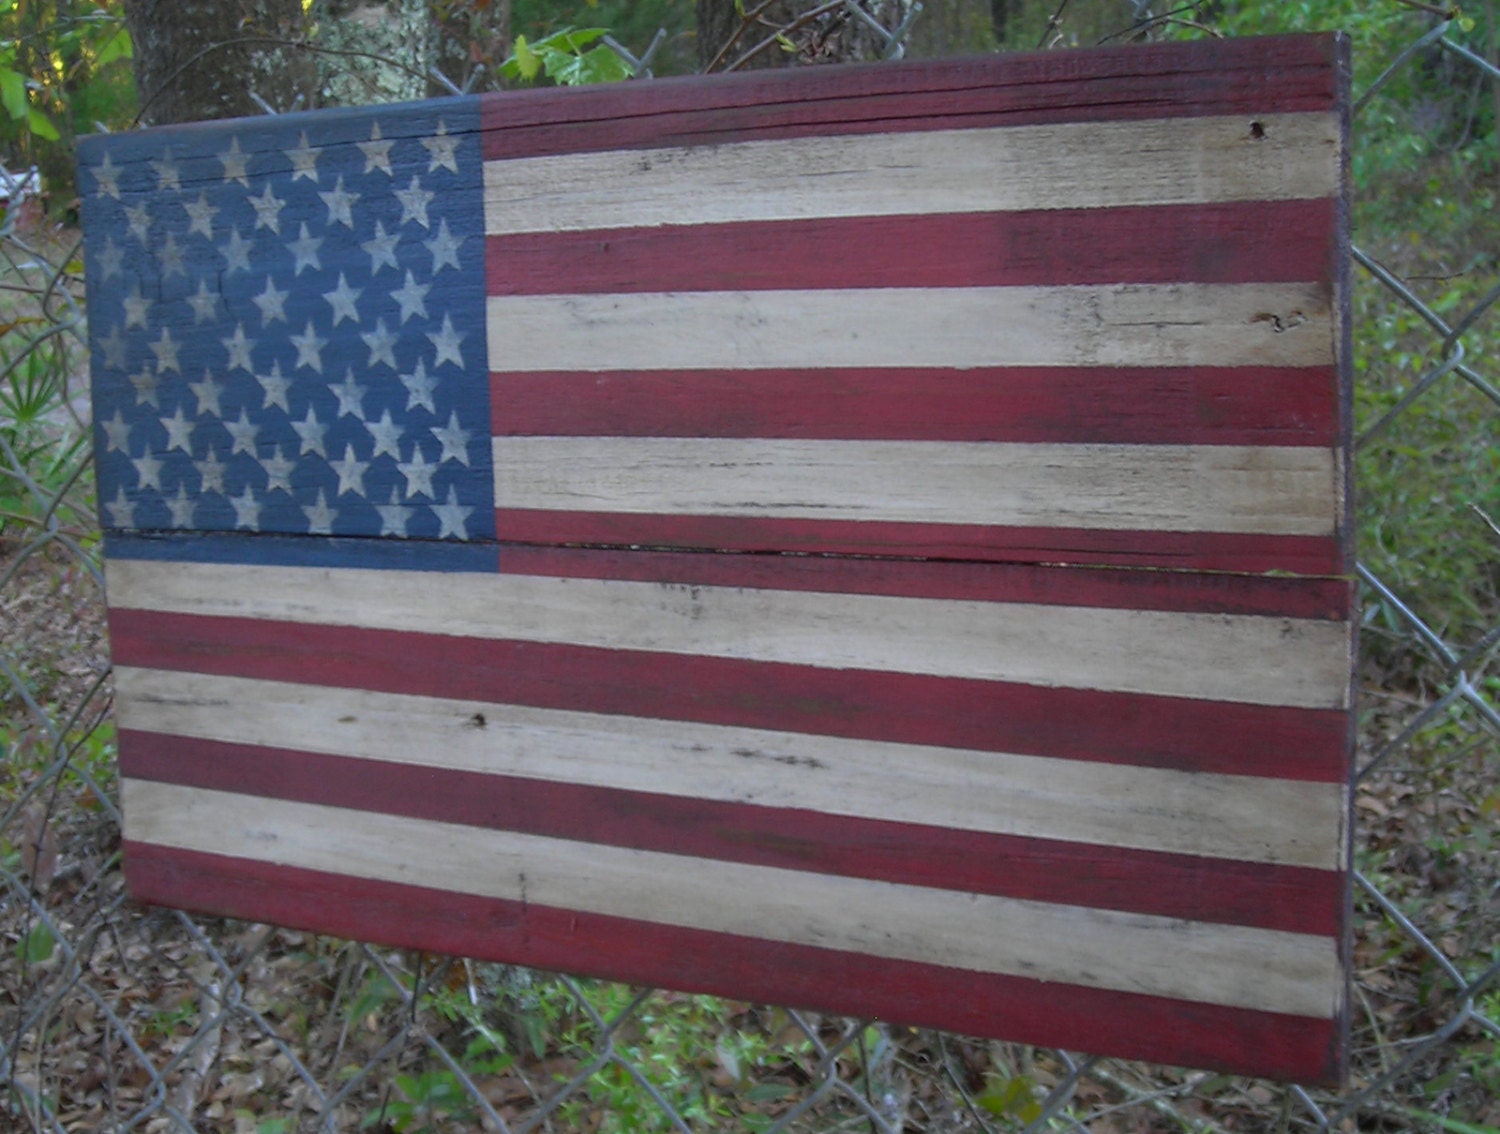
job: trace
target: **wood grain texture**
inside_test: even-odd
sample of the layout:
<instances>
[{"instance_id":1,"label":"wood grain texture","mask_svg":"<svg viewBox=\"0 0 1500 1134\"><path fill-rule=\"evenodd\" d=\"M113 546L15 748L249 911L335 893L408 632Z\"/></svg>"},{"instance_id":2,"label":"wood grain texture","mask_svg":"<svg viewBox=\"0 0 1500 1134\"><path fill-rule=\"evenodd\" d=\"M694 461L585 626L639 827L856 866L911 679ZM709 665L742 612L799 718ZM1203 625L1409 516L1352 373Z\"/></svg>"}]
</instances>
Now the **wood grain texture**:
<instances>
[{"instance_id":1,"label":"wood grain texture","mask_svg":"<svg viewBox=\"0 0 1500 1134\"><path fill-rule=\"evenodd\" d=\"M127 778L122 784L122 804L133 813L133 837L159 846L238 857L270 859L282 865L616 917L628 917L676 927L992 973L1310 1017L1329 1017L1336 1010L1337 949L1324 937L941 890L641 851L286 801L271 810L254 797ZM418 860L408 852L415 844L428 849ZM671 878L671 886L642 884L652 879ZM753 906L742 899L749 892L761 896Z\"/></svg>"},{"instance_id":2,"label":"wood grain texture","mask_svg":"<svg viewBox=\"0 0 1500 1134\"><path fill-rule=\"evenodd\" d=\"M1258 115L1259 133L1244 116L1059 124L749 141L725 145L628 150L492 161L485 164L485 234L792 220L825 217L982 213L1048 208L1071 209L1332 197L1339 180L1339 121L1335 114Z\"/></svg>"},{"instance_id":3,"label":"wood grain texture","mask_svg":"<svg viewBox=\"0 0 1500 1134\"><path fill-rule=\"evenodd\" d=\"M1333 223L1332 197L1278 201L1246 200L1207 204L1040 209L959 214L904 214L899 218L858 216L781 221L596 228L574 233L534 232L489 236L486 241L489 293L497 295L550 294L565 280L571 293L660 292L854 287L930 287L1199 282L1224 283L1329 280L1334 269L1324 237Z\"/></svg>"},{"instance_id":4,"label":"wood grain texture","mask_svg":"<svg viewBox=\"0 0 1500 1134\"><path fill-rule=\"evenodd\" d=\"M871 523L1073 528L1136 531L1221 532L1292 536L1332 536L1342 508L1340 463L1328 449L1305 447L1051 445L951 442L563 437L503 437L493 441L496 508L673 515L732 515Z\"/></svg>"},{"instance_id":5,"label":"wood grain texture","mask_svg":"<svg viewBox=\"0 0 1500 1134\"><path fill-rule=\"evenodd\" d=\"M1256 777L1234 777L1048 758L533 708L492 701L460 700L122 667L116 678L122 701L121 726L135 731L501 776L518 777L903 823L1321 869L1342 868L1342 786Z\"/></svg>"},{"instance_id":6,"label":"wood grain texture","mask_svg":"<svg viewBox=\"0 0 1500 1134\"><path fill-rule=\"evenodd\" d=\"M1328 291L1318 284L1139 285L1104 286L788 291L651 293L490 297L487 304L489 367L495 373L563 369L579 371L716 369L749 370L801 367L939 367L959 369L1000 366L1271 366L1326 367L1335 359Z\"/></svg>"},{"instance_id":7,"label":"wood grain texture","mask_svg":"<svg viewBox=\"0 0 1500 1134\"><path fill-rule=\"evenodd\" d=\"M744 801L664 794L657 789L673 780L659 775L645 790L511 776L408 761L412 754L426 751L425 739L395 761L372 761L367 753L347 756L204 739L177 733L127 731L123 774L129 777L431 819L622 846L854 877L1312 934L1337 933L1336 899L1347 881L1343 871L964 829L946 825L946 816L935 825L811 810L802 800L783 808L751 792ZM819 770L804 767L787 775L819 777Z\"/></svg>"},{"instance_id":8,"label":"wood grain texture","mask_svg":"<svg viewBox=\"0 0 1500 1134\"><path fill-rule=\"evenodd\" d=\"M632 86L515 95L483 101L485 154L488 159L668 145L713 145L750 138L779 138L951 128L956 121L976 126L1051 124L1244 114L1252 121L1268 113L1324 112L1347 103L1339 82L1347 82L1347 41L1328 35L1152 46L1145 54L1132 49L943 60L912 68L810 68L776 74L723 76L653 85L649 92Z\"/></svg>"},{"instance_id":9,"label":"wood grain texture","mask_svg":"<svg viewBox=\"0 0 1500 1134\"><path fill-rule=\"evenodd\" d=\"M869 595L842 595L514 575L407 576L394 571L321 572L292 568L124 561L111 565L108 583L114 606L162 612L512 640L844 669L891 672L1306 708L1347 707L1348 630L1345 625L1285 618L952 601Z\"/></svg>"},{"instance_id":10,"label":"wood grain texture","mask_svg":"<svg viewBox=\"0 0 1500 1134\"><path fill-rule=\"evenodd\" d=\"M1334 1080L1340 1067L1341 1027L1335 1020L1208 1005L1019 977L988 976L928 964L894 961L860 952L798 946L664 926L641 919L605 917L412 885L368 880L354 893L348 876L127 840L124 853L135 866L135 891L146 901L182 903L223 916L269 918L280 924L317 928L348 937L422 949L437 943L444 952L588 972L637 984L651 982L664 956L673 958L673 984L685 990L722 993L729 988L754 1001L787 1000L825 1010L981 1035L1001 1020L1015 1041L1061 1047L1077 1036L1123 1057L1215 1067L1282 1078Z\"/></svg>"},{"instance_id":11,"label":"wood grain texture","mask_svg":"<svg viewBox=\"0 0 1500 1134\"><path fill-rule=\"evenodd\" d=\"M307 624L294 627L262 620L192 616L115 608L109 616L115 657L124 665L280 680L298 678L336 686L765 729L1239 775L1264 775L1315 783L1347 780L1348 714L1338 710L1267 706L800 665Z\"/></svg>"}]
</instances>

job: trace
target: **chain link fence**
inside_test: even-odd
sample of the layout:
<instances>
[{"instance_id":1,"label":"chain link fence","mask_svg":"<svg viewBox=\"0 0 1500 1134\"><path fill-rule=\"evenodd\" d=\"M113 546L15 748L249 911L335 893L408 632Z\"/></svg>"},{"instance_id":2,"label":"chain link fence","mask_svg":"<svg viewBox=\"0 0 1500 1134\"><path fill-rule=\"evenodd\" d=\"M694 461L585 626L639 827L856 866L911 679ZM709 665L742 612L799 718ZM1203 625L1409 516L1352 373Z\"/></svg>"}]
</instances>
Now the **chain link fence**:
<instances>
[{"instance_id":1,"label":"chain link fence","mask_svg":"<svg viewBox=\"0 0 1500 1134\"><path fill-rule=\"evenodd\" d=\"M1399 209L1356 237L1357 451L1364 642L1358 755L1352 1080L1334 1092L1082 1056L407 952L137 906L122 889L105 618L90 478L80 255L27 204L11 203L0 250L0 1131L218 1131L259 1134L336 1130L903 1131L1494 1130L1500 1114L1500 862L1492 833L1500 808L1500 466L1500 391L1484 341L1497 303L1493 152L1486 167L1454 163L1363 211ZM1440 19L1413 17L1413 34L1356 103L1355 164L1370 119L1416 146L1437 127L1411 76L1445 70L1460 88L1500 98L1500 72Z\"/></svg>"}]
</instances>

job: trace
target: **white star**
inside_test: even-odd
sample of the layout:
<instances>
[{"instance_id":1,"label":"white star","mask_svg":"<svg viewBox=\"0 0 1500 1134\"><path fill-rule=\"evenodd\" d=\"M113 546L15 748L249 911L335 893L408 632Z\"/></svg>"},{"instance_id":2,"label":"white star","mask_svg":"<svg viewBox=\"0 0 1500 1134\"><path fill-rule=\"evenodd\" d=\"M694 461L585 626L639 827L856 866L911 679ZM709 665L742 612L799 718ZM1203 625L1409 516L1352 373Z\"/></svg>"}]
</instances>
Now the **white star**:
<instances>
[{"instance_id":1,"label":"white star","mask_svg":"<svg viewBox=\"0 0 1500 1134\"><path fill-rule=\"evenodd\" d=\"M370 352L368 366L372 367L381 361L395 370L396 364L393 349L398 337L386 328L383 319L377 319L374 331L360 334Z\"/></svg>"},{"instance_id":2,"label":"white star","mask_svg":"<svg viewBox=\"0 0 1500 1134\"><path fill-rule=\"evenodd\" d=\"M397 503L397 489L393 486L390 491L389 503L373 505L381 517L382 525L379 534L383 536L391 535L403 538L407 536L407 526L411 512L415 510L411 506Z\"/></svg>"},{"instance_id":3,"label":"white star","mask_svg":"<svg viewBox=\"0 0 1500 1134\"><path fill-rule=\"evenodd\" d=\"M204 459L193 462L200 474L201 480L201 491L205 493L211 491L223 494L225 490L223 479L226 467L219 459L211 445L205 455Z\"/></svg>"},{"instance_id":4,"label":"white star","mask_svg":"<svg viewBox=\"0 0 1500 1134\"><path fill-rule=\"evenodd\" d=\"M249 197L248 200L256 212L255 228L267 228L279 236L279 214L287 202L275 196L271 184L267 182L261 197Z\"/></svg>"},{"instance_id":5,"label":"white star","mask_svg":"<svg viewBox=\"0 0 1500 1134\"><path fill-rule=\"evenodd\" d=\"M109 154L106 153L102 162L93 169L98 195L103 196L107 195L119 200L120 194L118 183L119 169L113 165Z\"/></svg>"},{"instance_id":6,"label":"white star","mask_svg":"<svg viewBox=\"0 0 1500 1134\"><path fill-rule=\"evenodd\" d=\"M376 169L380 169L389 176L394 176L390 160L390 151L394 140L383 140L378 122L372 125L371 140L357 143L365 158L364 173L368 174Z\"/></svg>"},{"instance_id":7,"label":"white star","mask_svg":"<svg viewBox=\"0 0 1500 1134\"><path fill-rule=\"evenodd\" d=\"M125 353L126 343L119 326L113 326L109 335L100 339L99 346L104 355L106 366L116 369L123 369L125 365Z\"/></svg>"},{"instance_id":8,"label":"white star","mask_svg":"<svg viewBox=\"0 0 1500 1134\"><path fill-rule=\"evenodd\" d=\"M111 525L116 528L131 528L135 526L134 515L134 506L126 496L123 486L119 486L114 501L106 503L105 507L109 514Z\"/></svg>"},{"instance_id":9,"label":"white star","mask_svg":"<svg viewBox=\"0 0 1500 1134\"><path fill-rule=\"evenodd\" d=\"M293 163L293 181L305 177L316 183L318 179L316 164L318 149L309 146L307 135L305 131L299 134L299 146L295 149L284 151Z\"/></svg>"},{"instance_id":10,"label":"white star","mask_svg":"<svg viewBox=\"0 0 1500 1134\"><path fill-rule=\"evenodd\" d=\"M250 157L241 152L237 138L232 138L229 151L217 157L223 167L223 180L227 182L232 180L238 182L248 190L250 185L247 175L247 164Z\"/></svg>"},{"instance_id":11,"label":"white star","mask_svg":"<svg viewBox=\"0 0 1500 1134\"><path fill-rule=\"evenodd\" d=\"M399 238L398 235L387 235L382 222L377 220L375 226L375 238L361 244L361 248L371 257L371 275L375 274L383 265L388 264L393 268L399 268L395 248Z\"/></svg>"},{"instance_id":12,"label":"white star","mask_svg":"<svg viewBox=\"0 0 1500 1134\"><path fill-rule=\"evenodd\" d=\"M153 159L150 163L156 171L158 180L158 189L163 192L171 190L180 191L181 187L179 169L172 161L170 147L165 147L161 159Z\"/></svg>"},{"instance_id":13,"label":"white star","mask_svg":"<svg viewBox=\"0 0 1500 1134\"><path fill-rule=\"evenodd\" d=\"M456 412L452 410L448 424L442 427L431 427L431 431L440 442L442 447L439 464L449 459L456 460L466 466L470 465L467 449L467 443L472 433L460 427Z\"/></svg>"},{"instance_id":14,"label":"white star","mask_svg":"<svg viewBox=\"0 0 1500 1134\"><path fill-rule=\"evenodd\" d=\"M432 483L432 478L439 466L426 461L418 443L414 448L411 462L398 463L398 469L405 478L407 483L405 496L412 497L423 494L436 499Z\"/></svg>"},{"instance_id":15,"label":"white star","mask_svg":"<svg viewBox=\"0 0 1500 1134\"><path fill-rule=\"evenodd\" d=\"M400 458L399 446L403 430L394 423L388 409L383 411L380 420L376 422L365 421L365 425L373 440L372 460L386 452L399 462Z\"/></svg>"},{"instance_id":16,"label":"white star","mask_svg":"<svg viewBox=\"0 0 1500 1134\"><path fill-rule=\"evenodd\" d=\"M313 407L309 405L306 418L303 422L291 421L292 426L301 440L299 455L314 453L326 459L327 455L324 443L324 436L328 428L317 420Z\"/></svg>"},{"instance_id":17,"label":"white star","mask_svg":"<svg viewBox=\"0 0 1500 1134\"><path fill-rule=\"evenodd\" d=\"M451 536L460 540L467 540L466 519L474 511L473 507L459 505L456 496L456 489L450 485L447 502L442 504L435 504L430 506L440 523L439 539Z\"/></svg>"},{"instance_id":18,"label":"white star","mask_svg":"<svg viewBox=\"0 0 1500 1134\"><path fill-rule=\"evenodd\" d=\"M351 206L359 200L361 195L357 193L350 193L344 190L342 176L340 175L332 192L320 192L319 196L324 202L328 210L327 224L331 226L336 223L341 223L350 228L354 228Z\"/></svg>"},{"instance_id":19,"label":"white star","mask_svg":"<svg viewBox=\"0 0 1500 1134\"><path fill-rule=\"evenodd\" d=\"M409 221L414 221L425 228L430 227L426 208L436 194L420 187L418 178L414 175L408 188L404 190L395 190L394 194L401 203L403 212L399 223L403 224Z\"/></svg>"},{"instance_id":20,"label":"white star","mask_svg":"<svg viewBox=\"0 0 1500 1134\"><path fill-rule=\"evenodd\" d=\"M459 267L458 252L463 240L452 237L446 218L441 218L437 235L423 243L433 257L432 272L435 276L444 266L450 265L457 270Z\"/></svg>"},{"instance_id":21,"label":"white star","mask_svg":"<svg viewBox=\"0 0 1500 1134\"><path fill-rule=\"evenodd\" d=\"M264 326L276 320L287 321L285 310L285 302L291 292L277 289L268 276L264 291L259 295L252 298L252 302L259 308Z\"/></svg>"},{"instance_id":22,"label":"white star","mask_svg":"<svg viewBox=\"0 0 1500 1134\"><path fill-rule=\"evenodd\" d=\"M122 412L117 408L113 419L99 423L107 436L107 451L117 450L129 454L129 439L131 427L123 418Z\"/></svg>"},{"instance_id":23,"label":"white star","mask_svg":"<svg viewBox=\"0 0 1500 1134\"><path fill-rule=\"evenodd\" d=\"M323 242L322 238L312 237L306 223L301 222L299 238L288 246L295 258L294 276L299 276L304 268L322 269L318 250Z\"/></svg>"},{"instance_id":24,"label":"white star","mask_svg":"<svg viewBox=\"0 0 1500 1134\"><path fill-rule=\"evenodd\" d=\"M143 366L141 370L130 376L130 380L135 390L137 405L148 404L160 409L158 397L158 378L147 366Z\"/></svg>"},{"instance_id":25,"label":"white star","mask_svg":"<svg viewBox=\"0 0 1500 1134\"><path fill-rule=\"evenodd\" d=\"M232 437L231 456L238 452L244 452L254 457L256 452L255 445L259 427L249 420L247 409L242 408L238 421L224 421L224 426Z\"/></svg>"},{"instance_id":26,"label":"white star","mask_svg":"<svg viewBox=\"0 0 1500 1134\"><path fill-rule=\"evenodd\" d=\"M415 316L426 319L425 296L430 289L430 285L417 285L412 272L408 269L403 287L392 291L391 295L400 305L400 317L397 324L402 324L408 319Z\"/></svg>"},{"instance_id":27,"label":"white star","mask_svg":"<svg viewBox=\"0 0 1500 1134\"><path fill-rule=\"evenodd\" d=\"M124 209L131 234L144 244L149 241L149 230L150 218L148 206L142 203L138 205L127 205Z\"/></svg>"},{"instance_id":28,"label":"white star","mask_svg":"<svg viewBox=\"0 0 1500 1134\"><path fill-rule=\"evenodd\" d=\"M186 301L191 307L194 313L194 324L214 319L217 300L217 296L209 290L207 279L200 279L199 288L195 295L187 297Z\"/></svg>"},{"instance_id":29,"label":"white star","mask_svg":"<svg viewBox=\"0 0 1500 1134\"><path fill-rule=\"evenodd\" d=\"M133 458L132 462L138 473L138 487L143 489L148 487L161 488L159 476L163 462L154 456L148 450L139 458Z\"/></svg>"},{"instance_id":30,"label":"white star","mask_svg":"<svg viewBox=\"0 0 1500 1134\"><path fill-rule=\"evenodd\" d=\"M295 466L295 462L284 448L281 454L274 453L260 462L267 475L266 494L279 489L291 495L292 489L289 477Z\"/></svg>"},{"instance_id":31,"label":"white star","mask_svg":"<svg viewBox=\"0 0 1500 1134\"><path fill-rule=\"evenodd\" d=\"M309 319L303 334L290 336L290 340L297 350L297 359L294 365L298 367L304 366L318 373L322 373L321 349L327 345L328 340L317 335Z\"/></svg>"},{"instance_id":32,"label":"white star","mask_svg":"<svg viewBox=\"0 0 1500 1134\"><path fill-rule=\"evenodd\" d=\"M175 274L187 274L183 261L182 252L178 246L173 235L169 233L157 251L157 255L162 267L162 275L165 280Z\"/></svg>"},{"instance_id":33,"label":"white star","mask_svg":"<svg viewBox=\"0 0 1500 1134\"><path fill-rule=\"evenodd\" d=\"M452 324L450 316L445 312L440 330L436 333L428 332L426 337L430 339L436 348L435 367L442 365L445 360L450 361L461 368L464 364L458 345L466 335L456 331Z\"/></svg>"},{"instance_id":34,"label":"white star","mask_svg":"<svg viewBox=\"0 0 1500 1134\"><path fill-rule=\"evenodd\" d=\"M440 119L436 136L422 139L421 143L428 151L430 155L429 174L441 167L446 167L455 173L459 173L455 151L460 137L447 134L445 123Z\"/></svg>"},{"instance_id":35,"label":"white star","mask_svg":"<svg viewBox=\"0 0 1500 1134\"><path fill-rule=\"evenodd\" d=\"M370 462L356 460L352 444L346 444L345 456L339 461L330 461L330 467L339 475L339 485L335 495L341 495L348 491L358 496L364 494L363 475Z\"/></svg>"},{"instance_id":36,"label":"white star","mask_svg":"<svg viewBox=\"0 0 1500 1134\"><path fill-rule=\"evenodd\" d=\"M316 505L310 506L301 506L309 522L309 534L332 535L332 523L337 517L337 510L329 507L326 500L326 494L323 489L319 489Z\"/></svg>"},{"instance_id":37,"label":"white star","mask_svg":"<svg viewBox=\"0 0 1500 1134\"><path fill-rule=\"evenodd\" d=\"M96 254L96 261L101 271L100 280L107 280L115 275L120 274L124 256L124 251L113 242L112 237L106 237L104 248Z\"/></svg>"},{"instance_id":38,"label":"white star","mask_svg":"<svg viewBox=\"0 0 1500 1134\"><path fill-rule=\"evenodd\" d=\"M253 374L254 368L251 358L251 351L257 341L246 337L242 323L236 325L235 331L232 337L221 340L229 355L227 366L228 369L241 368Z\"/></svg>"},{"instance_id":39,"label":"white star","mask_svg":"<svg viewBox=\"0 0 1500 1134\"><path fill-rule=\"evenodd\" d=\"M185 417L181 406L178 406L172 418L163 417L159 419L168 436L165 452L169 452L173 449L179 449L191 455L191 435L194 423Z\"/></svg>"},{"instance_id":40,"label":"white star","mask_svg":"<svg viewBox=\"0 0 1500 1134\"><path fill-rule=\"evenodd\" d=\"M140 285L137 283L133 285L131 295L124 297L123 302L125 312L124 325L127 329L132 326L147 327L147 315L152 301L141 294Z\"/></svg>"},{"instance_id":41,"label":"white star","mask_svg":"<svg viewBox=\"0 0 1500 1134\"><path fill-rule=\"evenodd\" d=\"M237 269L249 272L251 270L250 253L253 246L252 242L246 239L236 230L231 230L228 245L221 249L221 254L225 257L228 273Z\"/></svg>"},{"instance_id":42,"label":"white star","mask_svg":"<svg viewBox=\"0 0 1500 1134\"><path fill-rule=\"evenodd\" d=\"M178 359L178 345L172 337L169 329L163 327L160 340L148 344L151 351L156 355L158 371L163 373L169 370L180 370Z\"/></svg>"},{"instance_id":43,"label":"white star","mask_svg":"<svg viewBox=\"0 0 1500 1134\"><path fill-rule=\"evenodd\" d=\"M189 232L200 232L205 238L212 239L212 218L219 210L210 204L205 193L200 193L198 201L183 205L190 218Z\"/></svg>"},{"instance_id":44,"label":"white star","mask_svg":"<svg viewBox=\"0 0 1500 1134\"><path fill-rule=\"evenodd\" d=\"M400 380L408 391L409 395L406 409L410 410L420 405L432 413L436 412L433 396L438 380L434 377L429 377L425 369L425 364L419 359L412 375L400 375Z\"/></svg>"},{"instance_id":45,"label":"white star","mask_svg":"<svg viewBox=\"0 0 1500 1134\"><path fill-rule=\"evenodd\" d=\"M362 289L349 288L343 272L340 272L336 289L323 293L323 297L333 309L332 326L337 326L341 320L346 318L358 324L360 319L354 302L362 293Z\"/></svg>"},{"instance_id":46,"label":"white star","mask_svg":"<svg viewBox=\"0 0 1500 1134\"><path fill-rule=\"evenodd\" d=\"M224 389L223 385L215 380L211 373L205 370L202 381L188 384L197 401L199 416L208 415L221 418L223 412L221 406L220 397Z\"/></svg>"},{"instance_id":47,"label":"white star","mask_svg":"<svg viewBox=\"0 0 1500 1134\"><path fill-rule=\"evenodd\" d=\"M290 414L290 409L287 400L287 393L290 381L283 377L278 361L273 361L270 374L264 375L254 375L263 389L263 407L268 408L273 405L279 405L282 410Z\"/></svg>"},{"instance_id":48,"label":"white star","mask_svg":"<svg viewBox=\"0 0 1500 1134\"><path fill-rule=\"evenodd\" d=\"M247 483L240 496L228 498L236 513L236 528L247 528L254 531L259 529L259 516L262 506L254 497L250 487Z\"/></svg>"},{"instance_id":49,"label":"white star","mask_svg":"<svg viewBox=\"0 0 1500 1134\"><path fill-rule=\"evenodd\" d=\"M191 527L195 501L188 496L185 484L181 484L176 497L166 501L171 514L172 527L181 528Z\"/></svg>"},{"instance_id":50,"label":"white star","mask_svg":"<svg viewBox=\"0 0 1500 1134\"><path fill-rule=\"evenodd\" d=\"M351 368L347 368L344 383L330 388L339 400L339 416L348 415L363 418L362 400L368 389L356 382Z\"/></svg>"}]
</instances>

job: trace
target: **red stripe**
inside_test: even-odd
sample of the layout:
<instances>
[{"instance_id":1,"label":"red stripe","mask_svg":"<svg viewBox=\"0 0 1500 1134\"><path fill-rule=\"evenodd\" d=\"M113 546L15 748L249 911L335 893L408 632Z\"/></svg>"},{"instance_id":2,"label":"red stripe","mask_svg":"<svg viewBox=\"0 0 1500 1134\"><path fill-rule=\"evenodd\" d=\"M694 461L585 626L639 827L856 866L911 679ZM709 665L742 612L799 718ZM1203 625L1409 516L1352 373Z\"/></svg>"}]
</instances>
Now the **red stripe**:
<instances>
[{"instance_id":1,"label":"red stripe","mask_svg":"<svg viewBox=\"0 0 1500 1134\"><path fill-rule=\"evenodd\" d=\"M684 586L704 586L1120 609L1212 613L1348 621L1354 590L1349 579L1259 576L1080 567L861 559L802 556L698 555L640 550L622 551L583 548L508 546L500 550L499 571L504 574L631 581Z\"/></svg>"},{"instance_id":2,"label":"red stripe","mask_svg":"<svg viewBox=\"0 0 1500 1134\"><path fill-rule=\"evenodd\" d=\"M1253 115L1330 110L1339 104L1338 78L1346 61L1346 41L1329 35L1136 46L1087 52L1054 52L870 67L823 67L580 88L481 95L484 157L493 159L623 148L701 145L756 139L1092 121L1228 115Z\"/></svg>"},{"instance_id":3,"label":"red stripe","mask_svg":"<svg viewBox=\"0 0 1500 1134\"><path fill-rule=\"evenodd\" d=\"M995 682L622 650L196 616L115 608L109 616L115 664L587 712L1104 762L1335 783L1347 782L1347 713L1040 687Z\"/></svg>"},{"instance_id":4,"label":"red stripe","mask_svg":"<svg viewBox=\"0 0 1500 1134\"><path fill-rule=\"evenodd\" d=\"M597 915L166 848L128 840L124 844L127 881L139 901L190 907L212 915L246 918L367 941L643 983L865 1016L973 1035L996 1035L1022 1043L1093 1051L1119 1057L1224 1069L1240 1074L1331 1083L1337 1079L1344 1022L1207 1005L1178 1000L1009 977Z\"/></svg>"},{"instance_id":5,"label":"red stripe","mask_svg":"<svg viewBox=\"0 0 1500 1134\"><path fill-rule=\"evenodd\" d=\"M980 442L1334 446L1339 436L1338 382L1328 368L1046 368L706 371L525 372L491 374L492 429L495 435L783 438Z\"/></svg>"},{"instance_id":6,"label":"red stripe","mask_svg":"<svg viewBox=\"0 0 1500 1134\"><path fill-rule=\"evenodd\" d=\"M1338 934L1345 878L1338 872L1018 837L617 789L600 788L120 730L122 775L238 793L659 852L959 891L1330 936Z\"/></svg>"},{"instance_id":7,"label":"red stripe","mask_svg":"<svg viewBox=\"0 0 1500 1134\"><path fill-rule=\"evenodd\" d=\"M499 295L551 294L559 291L597 293L788 289L1110 284L1121 283L1329 281L1334 267L1328 254L1336 204L1330 199L1173 206L935 215L882 216L489 236L486 251L489 293Z\"/></svg>"},{"instance_id":8,"label":"red stripe","mask_svg":"<svg viewBox=\"0 0 1500 1134\"><path fill-rule=\"evenodd\" d=\"M1049 564L1092 564L1258 573L1274 571L1310 575L1338 575L1348 570L1346 551L1335 537L1199 532L1143 531L816 520L811 519L618 513L529 509L496 509L496 537L503 542L699 550L826 553Z\"/></svg>"}]
</instances>

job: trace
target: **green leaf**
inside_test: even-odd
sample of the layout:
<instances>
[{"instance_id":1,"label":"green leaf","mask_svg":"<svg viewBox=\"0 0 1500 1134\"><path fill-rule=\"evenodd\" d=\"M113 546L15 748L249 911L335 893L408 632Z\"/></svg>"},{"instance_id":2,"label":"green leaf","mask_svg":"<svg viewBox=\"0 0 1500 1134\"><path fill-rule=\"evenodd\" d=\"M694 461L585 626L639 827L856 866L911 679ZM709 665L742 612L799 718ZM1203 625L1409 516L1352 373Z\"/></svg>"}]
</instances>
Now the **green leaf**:
<instances>
[{"instance_id":1,"label":"green leaf","mask_svg":"<svg viewBox=\"0 0 1500 1134\"><path fill-rule=\"evenodd\" d=\"M28 125L31 132L37 137L51 141L59 141L60 135L56 128L48 117L37 108L28 108Z\"/></svg>"},{"instance_id":2,"label":"green leaf","mask_svg":"<svg viewBox=\"0 0 1500 1134\"><path fill-rule=\"evenodd\" d=\"M13 119L19 120L26 117L28 109L25 78L19 73L10 69L2 69L0 73L0 103Z\"/></svg>"},{"instance_id":3,"label":"green leaf","mask_svg":"<svg viewBox=\"0 0 1500 1134\"><path fill-rule=\"evenodd\" d=\"M517 35L515 42L514 57L520 77L528 82L534 81L541 68L541 60L528 43L524 35Z\"/></svg>"},{"instance_id":4,"label":"green leaf","mask_svg":"<svg viewBox=\"0 0 1500 1134\"><path fill-rule=\"evenodd\" d=\"M99 49L94 60L94 67L99 68L118 59L133 57L133 44L127 31L122 25Z\"/></svg>"},{"instance_id":5,"label":"green leaf","mask_svg":"<svg viewBox=\"0 0 1500 1134\"><path fill-rule=\"evenodd\" d=\"M17 943L16 954L23 964L33 965L43 963L50 959L56 946L55 938L48 927L44 924L38 923Z\"/></svg>"}]
</instances>

